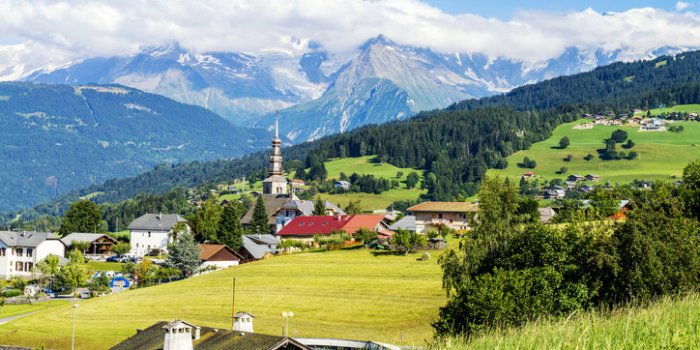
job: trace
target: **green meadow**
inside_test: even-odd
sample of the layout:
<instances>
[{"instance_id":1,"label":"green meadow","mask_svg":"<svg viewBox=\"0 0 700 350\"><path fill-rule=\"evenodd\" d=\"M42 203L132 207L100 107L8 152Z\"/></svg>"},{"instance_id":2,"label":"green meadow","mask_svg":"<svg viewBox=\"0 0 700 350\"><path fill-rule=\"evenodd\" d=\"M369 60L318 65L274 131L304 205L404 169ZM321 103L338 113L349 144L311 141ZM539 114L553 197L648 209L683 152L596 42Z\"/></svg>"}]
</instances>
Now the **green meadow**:
<instances>
[{"instance_id":1,"label":"green meadow","mask_svg":"<svg viewBox=\"0 0 700 350\"><path fill-rule=\"evenodd\" d=\"M195 277L181 281L80 301L76 313L76 329L77 349L106 349L146 327L160 320L182 319L197 324L223 328L231 327L232 279L236 277L236 310L249 312L255 315L255 332L280 335L283 322L282 311L292 311L296 315L290 321L290 334L301 337L330 337L373 340L406 345L424 345L432 336L431 322L437 317L438 309L447 301L441 286L441 272L437 262L438 252L431 252L432 258L428 261L419 260L420 254L398 255L378 253L364 248L327 252L313 252L281 256ZM0 343L63 349L70 348L72 306L66 303L0 326Z\"/></svg>"},{"instance_id":2,"label":"green meadow","mask_svg":"<svg viewBox=\"0 0 700 350\"><path fill-rule=\"evenodd\" d=\"M668 107L652 109L649 111L653 115L659 115L662 113L680 112L684 112L691 113L691 112L700 113L700 104L687 104L683 105L677 105Z\"/></svg>"},{"instance_id":3,"label":"green meadow","mask_svg":"<svg viewBox=\"0 0 700 350\"><path fill-rule=\"evenodd\" d=\"M591 129L580 130L574 129L575 125L581 124L586 121L578 121L561 125L554 130L552 137L542 142L534 144L530 149L517 152L507 158L508 168L500 170L491 169L487 172L493 175L497 174L517 179L525 172L531 170L539 177L547 179L564 178L571 174L585 175L590 173L601 176L601 182L620 183L628 183L636 179L645 180L667 180L680 177L683 169L690 161L700 159L700 122L678 122L674 124L684 126L684 131L679 133L648 131L639 131L639 127L627 126L621 127L598 125ZM617 150L626 152L635 151L639 153L639 158L632 160L612 160L604 161L599 158L596 150L605 148L604 140L610 137L611 133L618 129L627 130L629 137L637 144L631 149L627 150L618 145ZM525 156L538 162L535 169L525 169L518 166ZM571 143L567 149L558 149L559 140L568 135ZM595 156L593 160L587 161L583 158L589 153ZM563 166L569 170L562 175L556 173ZM573 160L567 162L562 159L571 153Z\"/></svg>"}]
</instances>

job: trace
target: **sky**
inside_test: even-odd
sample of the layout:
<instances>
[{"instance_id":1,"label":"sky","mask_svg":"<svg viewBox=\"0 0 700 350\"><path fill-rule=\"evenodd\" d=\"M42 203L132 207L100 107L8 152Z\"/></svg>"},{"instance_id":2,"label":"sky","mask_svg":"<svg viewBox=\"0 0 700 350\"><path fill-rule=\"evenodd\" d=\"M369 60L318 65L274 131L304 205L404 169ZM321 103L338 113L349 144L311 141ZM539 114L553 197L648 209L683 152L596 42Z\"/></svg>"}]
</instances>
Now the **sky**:
<instances>
[{"instance_id":1,"label":"sky","mask_svg":"<svg viewBox=\"0 0 700 350\"><path fill-rule=\"evenodd\" d=\"M53 67L86 57L125 55L133 54L144 48L176 43L194 52L233 51L252 53L276 52L292 54L304 51L312 41L331 53L351 51L367 40L381 34L400 44L426 48L441 52L481 53L493 58L502 57L536 63L561 55L569 47L645 52L663 46L700 49L700 0L666 1L593 0L589 1L535 1L493 0L489 1L403 0L202 0L195 1L143 0L98 1L85 0L2 0L0 4L0 80L14 78L38 67Z\"/></svg>"}]
</instances>

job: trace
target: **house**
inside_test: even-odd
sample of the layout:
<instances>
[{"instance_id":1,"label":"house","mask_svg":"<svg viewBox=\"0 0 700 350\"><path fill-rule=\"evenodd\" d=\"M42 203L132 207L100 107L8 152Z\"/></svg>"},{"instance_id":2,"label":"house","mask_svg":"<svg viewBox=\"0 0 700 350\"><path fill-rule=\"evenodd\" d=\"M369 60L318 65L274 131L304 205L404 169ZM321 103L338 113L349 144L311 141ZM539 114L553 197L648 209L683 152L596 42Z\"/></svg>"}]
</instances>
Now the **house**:
<instances>
[{"instance_id":1,"label":"house","mask_svg":"<svg viewBox=\"0 0 700 350\"><path fill-rule=\"evenodd\" d=\"M587 174L585 177L586 180L589 181L599 181L601 177L595 174Z\"/></svg>"},{"instance_id":2,"label":"house","mask_svg":"<svg viewBox=\"0 0 700 350\"><path fill-rule=\"evenodd\" d=\"M424 202L406 209L415 217L416 225L416 232L423 233L430 227L436 227L444 225L454 230L463 231L471 229L470 222L475 218L479 208L478 204L463 202Z\"/></svg>"},{"instance_id":3,"label":"house","mask_svg":"<svg viewBox=\"0 0 700 350\"><path fill-rule=\"evenodd\" d=\"M588 185L585 185L581 187L580 186L579 191L585 193L591 192L595 189L593 187Z\"/></svg>"},{"instance_id":4,"label":"house","mask_svg":"<svg viewBox=\"0 0 700 350\"><path fill-rule=\"evenodd\" d=\"M297 198L293 196L292 198L286 195L267 195L263 194L262 197L268 219L268 223L270 226L270 231L263 233L268 234L276 231L277 223L277 214L284 205ZM255 206L255 202L254 200L249 209L240 220L244 227L248 227L252 221Z\"/></svg>"},{"instance_id":5,"label":"house","mask_svg":"<svg viewBox=\"0 0 700 350\"><path fill-rule=\"evenodd\" d=\"M311 348L292 338L281 336L268 335L229 329L219 329L203 326L199 326L180 320L169 322L162 321L154 324L143 330L137 330L136 334L130 337L110 349L115 350L148 350L152 349L173 350L196 350L200 349L215 350L233 349L250 350L311 350Z\"/></svg>"},{"instance_id":6,"label":"house","mask_svg":"<svg viewBox=\"0 0 700 350\"><path fill-rule=\"evenodd\" d=\"M329 235L338 232L344 232L348 234L353 234L361 229L365 229L373 231L388 231L388 226L384 219L384 215L358 214L353 215L317 216L300 216L295 218L277 233L277 236L286 239L296 239L311 243L315 235Z\"/></svg>"},{"instance_id":7,"label":"house","mask_svg":"<svg viewBox=\"0 0 700 350\"><path fill-rule=\"evenodd\" d=\"M34 278L34 268L37 263L45 259L48 255L52 254L64 258L66 246L58 236L52 233L40 232L28 232L0 231L0 278L4 279L8 279L16 276L30 278Z\"/></svg>"},{"instance_id":8,"label":"house","mask_svg":"<svg viewBox=\"0 0 700 350\"><path fill-rule=\"evenodd\" d=\"M130 231L130 236L131 254L140 257L153 253L161 253L167 251L167 245L175 240L172 236L172 228L179 223L185 223L188 231L190 230L187 220L176 214L144 214L130 223L128 227Z\"/></svg>"},{"instance_id":9,"label":"house","mask_svg":"<svg viewBox=\"0 0 700 350\"><path fill-rule=\"evenodd\" d=\"M243 244L237 251L238 256L242 258L242 263L263 259L277 253L277 248L280 243L279 238L270 234L248 234L243 236Z\"/></svg>"},{"instance_id":10,"label":"house","mask_svg":"<svg viewBox=\"0 0 700 350\"><path fill-rule=\"evenodd\" d=\"M402 218L397 221L388 227L392 231L403 230L415 232L417 231L416 221L416 217L414 216L409 215Z\"/></svg>"},{"instance_id":11,"label":"house","mask_svg":"<svg viewBox=\"0 0 700 350\"><path fill-rule=\"evenodd\" d=\"M276 217L275 232L278 232L293 219L298 216L312 216L316 202L317 201L307 200L301 200L295 199L284 204L277 212ZM346 213L338 206L328 201L325 201L325 215L345 215Z\"/></svg>"},{"instance_id":12,"label":"house","mask_svg":"<svg viewBox=\"0 0 700 350\"><path fill-rule=\"evenodd\" d=\"M548 224L552 223L553 218L556 216L556 211L551 207L546 207L542 208L538 208L538 210L540 217L540 222L544 224Z\"/></svg>"},{"instance_id":13,"label":"house","mask_svg":"<svg viewBox=\"0 0 700 350\"><path fill-rule=\"evenodd\" d=\"M92 255L101 255L110 254L113 246L119 243L117 240L105 234L93 233L72 233L60 239L67 248L71 248L74 242L89 243L89 248L82 253Z\"/></svg>"},{"instance_id":14,"label":"house","mask_svg":"<svg viewBox=\"0 0 700 350\"><path fill-rule=\"evenodd\" d=\"M340 180L335 183L334 187L337 189L342 188L340 189L346 190L350 189L351 184L350 183L350 182L344 180Z\"/></svg>"},{"instance_id":15,"label":"house","mask_svg":"<svg viewBox=\"0 0 700 350\"><path fill-rule=\"evenodd\" d=\"M228 268L229 267L238 265L242 259L237 252L225 245L217 244L200 244L200 259L202 262L202 267L212 266L218 269Z\"/></svg>"},{"instance_id":16,"label":"house","mask_svg":"<svg viewBox=\"0 0 700 350\"><path fill-rule=\"evenodd\" d=\"M531 178L535 176L535 172L533 171L528 171L523 173L522 177L527 178Z\"/></svg>"},{"instance_id":17,"label":"house","mask_svg":"<svg viewBox=\"0 0 700 350\"><path fill-rule=\"evenodd\" d=\"M552 199L554 200L558 199L562 199L566 196L566 191L563 189L546 189L544 193L544 198L547 199Z\"/></svg>"},{"instance_id":18,"label":"house","mask_svg":"<svg viewBox=\"0 0 700 350\"><path fill-rule=\"evenodd\" d=\"M295 188L299 187L304 186L306 185L304 180L300 179L292 179L291 182L292 186Z\"/></svg>"},{"instance_id":19,"label":"house","mask_svg":"<svg viewBox=\"0 0 700 350\"><path fill-rule=\"evenodd\" d=\"M582 181L586 178L585 177L577 174L572 174L567 177L567 181L573 182L577 182Z\"/></svg>"},{"instance_id":20,"label":"house","mask_svg":"<svg viewBox=\"0 0 700 350\"><path fill-rule=\"evenodd\" d=\"M618 203L618 207L616 212L608 217L610 219L616 221L626 220L627 218L627 214L631 209L632 211L631 202L628 200L620 200Z\"/></svg>"}]
</instances>

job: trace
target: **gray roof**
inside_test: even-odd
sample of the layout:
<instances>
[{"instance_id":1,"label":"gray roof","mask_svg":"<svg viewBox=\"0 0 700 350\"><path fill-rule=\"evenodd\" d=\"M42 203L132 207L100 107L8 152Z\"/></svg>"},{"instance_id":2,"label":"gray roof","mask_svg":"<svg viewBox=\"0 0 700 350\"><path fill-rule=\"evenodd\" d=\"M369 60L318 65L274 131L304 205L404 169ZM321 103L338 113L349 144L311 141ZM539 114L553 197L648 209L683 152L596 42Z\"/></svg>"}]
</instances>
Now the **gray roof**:
<instances>
[{"instance_id":1,"label":"gray roof","mask_svg":"<svg viewBox=\"0 0 700 350\"><path fill-rule=\"evenodd\" d=\"M259 234L261 235L253 234L247 234L249 235L244 235L246 236L250 239L259 244L264 244L272 246L276 246L280 244L280 242L279 238L273 235L269 234Z\"/></svg>"},{"instance_id":2,"label":"gray roof","mask_svg":"<svg viewBox=\"0 0 700 350\"><path fill-rule=\"evenodd\" d=\"M243 235L243 244L242 248L246 250L252 256L256 259L262 259L266 253L274 253L274 249L266 244L259 243L248 237L251 235Z\"/></svg>"},{"instance_id":3,"label":"gray roof","mask_svg":"<svg viewBox=\"0 0 700 350\"><path fill-rule=\"evenodd\" d=\"M390 230L397 230L399 229L411 231L416 231L417 229L415 216L405 216L390 226L389 227Z\"/></svg>"},{"instance_id":4,"label":"gray roof","mask_svg":"<svg viewBox=\"0 0 700 350\"><path fill-rule=\"evenodd\" d=\"M182 222L187 222L187 220L176 214L144 214L130 223L127 229L134 230L155 230L170 231L175 224Z\"/></svg>"},{"instance_id":5,"label":"gray roof","mask_svg":"<svg viewBox=\"0 0 700 350\"><path fill-rule=\"evenodd\" d=\"M268 217L268 223L273 226L276 222L276 218L275 215L279 209L292 199L285 195L262 195ZM246 213L241 219L242 224L249 224L252 220L252 218L257 198L256 198L251 205L249 209Z\"/></svg>"},{"instance_id":6,"label":"gray roof","mask_svg":"<svg viewBox=\"0 0 700 350\"><path fill-rule=\"evenodd\" d=\"M538 208L538 211L540 215L540 222L546 224L548 224L552 222L552 220L556 214L556 213L553 208L549 207L545 207L543 208Z\"/></svg>"},{"instance_id":7,"label":"gray roof","mask_svg":"<svg viewBox=\"0 0 700 350\"><path fill-rule=\"evenodd\" d=\"M309 216L313 214L314 208L316 201L310 200L292 200L287 203L281 207L281 209L290 210L298 210L305 216ZM332 210L341 215L347 214L339 207L333 203L326 200L325 205L326 210Z\"/></svg>"},{"instance_id":8,"label":"gray roof","mask_svg":"<svg viewBox=\"0 0 700 350\"><path fill-rule=\"evenodd\" d=\"M55 240L60 241L60 238L56 235L52 233L40 232L24 232L4 231L0 231L0 240L5 243L8 247L13 247L17 246L22 247L36 247L43 242L47 240Z\"/></svg>"},{"instance_id":9,"label":"gray roof","mask_svg":"<svg viewBox=\"0 0 700 350\"><path fill-rule=\"evenodd\" d=\"M105 236L116 244L117 242L115 239L105 234L93 233L71 233L60 240L67 246L71 246L73 241L82 242L87 242L91 243L95 241L104 236Z\"/></svg>"}]
</instances>

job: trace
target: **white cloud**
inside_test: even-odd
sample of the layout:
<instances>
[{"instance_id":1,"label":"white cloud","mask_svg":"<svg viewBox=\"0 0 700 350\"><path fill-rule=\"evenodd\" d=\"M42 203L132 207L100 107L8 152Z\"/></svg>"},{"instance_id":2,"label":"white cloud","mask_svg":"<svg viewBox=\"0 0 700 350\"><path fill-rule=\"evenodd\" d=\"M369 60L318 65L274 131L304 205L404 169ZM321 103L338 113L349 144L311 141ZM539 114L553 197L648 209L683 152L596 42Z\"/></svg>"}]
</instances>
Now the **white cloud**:
<instances>
[{"instance_id":1,"label":"white cloud","mask_svg":"<svg viewBox=\"0 0 700 350\"><path fill-rule=\"evenodd\" d=\"M682 11L687 9L692 5L687 2L682 1L678 1L675 5L675 9L679 11Z\"/></svg>"},{"instance_id":2,"label":"white cloud","mask_svg":"<svg viewBox=\"0 0 700 350\"><path fill-rule=\"evenodd\" d=\"M97 55L122 55L136 52L143 47L175 42L195 51L230 51L259 52L269 50L296 50L290 37L316 41L332 52L346 51L381 33L399 43L425 47L444 52L476 52L534 62L557 56L570 46L643 51L662 46L700 47L700 18L693 12L672 12L651 8L632 9L624 12L602 14L591 9L570 13L520 12L509 22L470 14L451 15L418 0L284 0L202 0L194 2L125 0L100 2L77 0L59 2L46 0L32 1L10 0L0 2L0 32L9 37L21 38L31 51L27 58L58 61Z\"/></svg>"}]
</instances>

